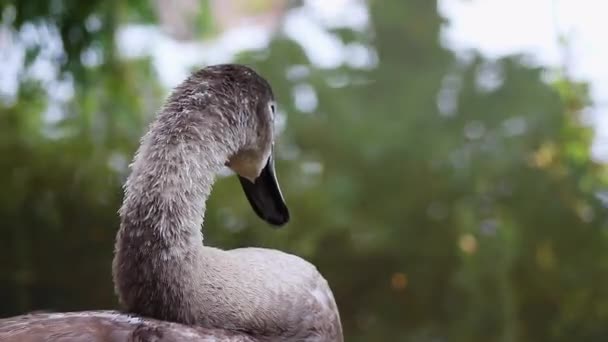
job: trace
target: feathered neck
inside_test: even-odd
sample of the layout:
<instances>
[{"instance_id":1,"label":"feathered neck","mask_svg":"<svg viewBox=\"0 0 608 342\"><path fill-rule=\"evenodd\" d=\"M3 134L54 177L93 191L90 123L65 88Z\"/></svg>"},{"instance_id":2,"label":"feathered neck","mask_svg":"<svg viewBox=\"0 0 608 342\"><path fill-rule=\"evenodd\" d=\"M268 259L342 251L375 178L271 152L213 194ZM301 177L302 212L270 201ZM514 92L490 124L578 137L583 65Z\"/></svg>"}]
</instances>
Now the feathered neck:
<instances>
[{"instance_id":1,"label":"feathered neck","mask_svg":"<svg viewBox=\"0 0 608 342\"><path fill-rule=\"evenodd\" d=\"M191 235L199 236L204 214L206 200L210 193L216 174L236 151L239 140L221 122L221 116L207 115L199 110L184 110L180 113L171 112L168 105L151 126L149 132L144 136L132 164L132 171L125 185L125 197L120 211L121 223L121 230L128 234L142 235L153 233L157 239L174 239Z\"/></svg>"},{"instance_id":2,"label":"feathered neck","mask_svg":"<svg viewBox=\"0 0 608 342\"><path fill-rule=\"evenodd\" d=\"M184 110L178 113L164 109L143 138L132 165L132 171L125 185L125 195L120 212L121 223L116 242L116 251L113 263L113 274L116 291L122 303L129 311L179 322L191 323L195 316L182 298L192 297L197 285L193 280L200 275L200 263L204 263L208 253L202 242L203 238L201 230L205 209L205 203L213 185L215 176L225 163L238 149L239 137L233 134L222 121L222 117L196 110ZM211 277L210 270L203 270Z\"/></svg>"}]
</instances>

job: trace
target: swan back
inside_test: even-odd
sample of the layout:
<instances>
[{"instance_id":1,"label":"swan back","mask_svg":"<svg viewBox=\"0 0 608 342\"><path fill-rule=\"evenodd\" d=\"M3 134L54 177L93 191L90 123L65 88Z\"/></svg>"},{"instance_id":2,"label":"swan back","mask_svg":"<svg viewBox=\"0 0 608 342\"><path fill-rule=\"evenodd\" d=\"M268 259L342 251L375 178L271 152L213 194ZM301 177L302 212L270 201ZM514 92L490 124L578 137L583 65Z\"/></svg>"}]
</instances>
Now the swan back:
<instances>
[{"instance_id":1,"label":"swan back","mask_svg":"<svg viewBox=\"0 0 608 342\"><path fill-rule=\"evenodd\" d=\"M184 342L260 342L245 334L216 329L209 329L187 326L179 324L134 316L113 311L86 311L82 312L54 313L38 313L19 316L0 320L0 342L39 342L43 341L64 342L133 342L140 341L171 342L179 341Z\"/></svg>"}]
</instances>

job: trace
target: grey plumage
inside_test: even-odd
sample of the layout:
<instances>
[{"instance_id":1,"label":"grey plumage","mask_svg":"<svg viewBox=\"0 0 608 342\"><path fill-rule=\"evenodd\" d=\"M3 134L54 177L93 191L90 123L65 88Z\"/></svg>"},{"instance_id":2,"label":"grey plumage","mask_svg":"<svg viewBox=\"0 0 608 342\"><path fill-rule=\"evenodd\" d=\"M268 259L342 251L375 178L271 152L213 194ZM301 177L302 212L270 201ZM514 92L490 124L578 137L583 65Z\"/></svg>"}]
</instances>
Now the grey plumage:
<instances>
[{"instance_id":1,"label":"grey plumage","mask_svg":"<svg viewBox=\"0 0 608 342\"><path fill-rule=\"evenodd\" d=\"M113 274L117 295L127 311L144 316L232 334L230 338L210 340L229 342L241 337L243 341L267 341L342 342L342 329L335 301L327 283L314 266L298 257L278 251L258 248L244 248L226 251L204 245L201 230L206 200L211 191L215 175L224 165L228 165L242 177L255 182L272 155L274 109L272 91L268 83L250 68L237 65L217 65L197 71L175 89L142 140L132 165L132 171L125 185L125 196L120 212L121 226L117 235ZM156 321L139 318L149 327L155 327L163 331L170 328ZM270 222L285 222L288 218L286 210L275 217L264 217ZM111 326L128 330L114 321L97 317ZM80 318L83 328L88 323ZM8 323L0 319L0 327Z\"/></svg>"},{"instance_id":2,"label":"grey plumage","mask_svg":"<svg viewBox=\"0 0 608 342\"><path fill-rule=\"evenodd\" d=\"M252 337L239 333L218 329L209 329L185 326L180 324L129 315L112 311L93 311L89 312L49 313L39 313L0 320L0 342L39 342L43 341L64 342L213 342L257 342Z\"/></svg>"}]
</instances>

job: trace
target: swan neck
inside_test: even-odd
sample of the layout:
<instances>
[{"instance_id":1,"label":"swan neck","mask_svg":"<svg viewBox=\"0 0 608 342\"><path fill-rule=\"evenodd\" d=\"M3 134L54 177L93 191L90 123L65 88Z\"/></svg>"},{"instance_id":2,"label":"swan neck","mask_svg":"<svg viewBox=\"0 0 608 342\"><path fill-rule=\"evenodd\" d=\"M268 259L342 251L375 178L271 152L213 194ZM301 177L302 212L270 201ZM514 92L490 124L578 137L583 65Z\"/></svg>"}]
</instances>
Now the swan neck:
<instances>
[{"instance_id":1,"label":"swan neck","mask_svg":"<svg viewBox=\"0 0 608 342\"><path fill-rule=\"evenodd\" d=\"M238 149L240 141L217 116L203 115L199 112L165 112L160 114L143 139L131 166L132 170L125 184L123 205L119 211L121 224L116 239L113 273L115 288L121 302L128 310L153 317L188 323L192 323L196 315L184 298L192 298L200 286L198 279L207 278L212 269L208 267L209 252L214 249L204 247L202 230L206 201L211 191L215 176L224 166L226 162Z\"/></svg>"},{"instance_id":2,"label":"swan neck","mask_svg":"<svg viewBox=\"0 0 608 342\"><path fill-rule=\"evenodd\" d=\"M179 129L165 125L159 120L143 139L132 165L132 171L125 185L125 198L120 212L121 220L121 231L132 237L142 237L168 247L185 239L197 238L199 246L202 239L201 227L203 223L207 197L211 191L215 176L222 168L235 149L226 142L217 142L216 136L223 135L226 141L226 134L213 129L198 129L192 126L187 129Z\"/></svg>"}]
</instances>

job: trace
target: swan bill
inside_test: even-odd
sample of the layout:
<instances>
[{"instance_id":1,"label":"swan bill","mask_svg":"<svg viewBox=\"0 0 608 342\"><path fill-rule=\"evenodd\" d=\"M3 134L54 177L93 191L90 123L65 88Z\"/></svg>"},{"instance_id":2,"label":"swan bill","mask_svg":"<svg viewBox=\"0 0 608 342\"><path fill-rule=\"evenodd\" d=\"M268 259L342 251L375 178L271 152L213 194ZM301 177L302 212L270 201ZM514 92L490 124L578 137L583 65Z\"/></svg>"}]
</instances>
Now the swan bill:
<instances>
[{"instance_id":1,"label":"swan bill","mask_svg":"<svg viewBox=\"0 0 608 342\"><path fill-rule=\"evenodd\" d=\"M248 200L253 209L258 216L267 222L275 226L281 226L285 224L289 221L289 212L282 194L275 174L274 161L272 155L268 159L266 165L262 170L259 176L252 182L246 178L239 176L239 179Z\"/></svg>"}]
</instances>

